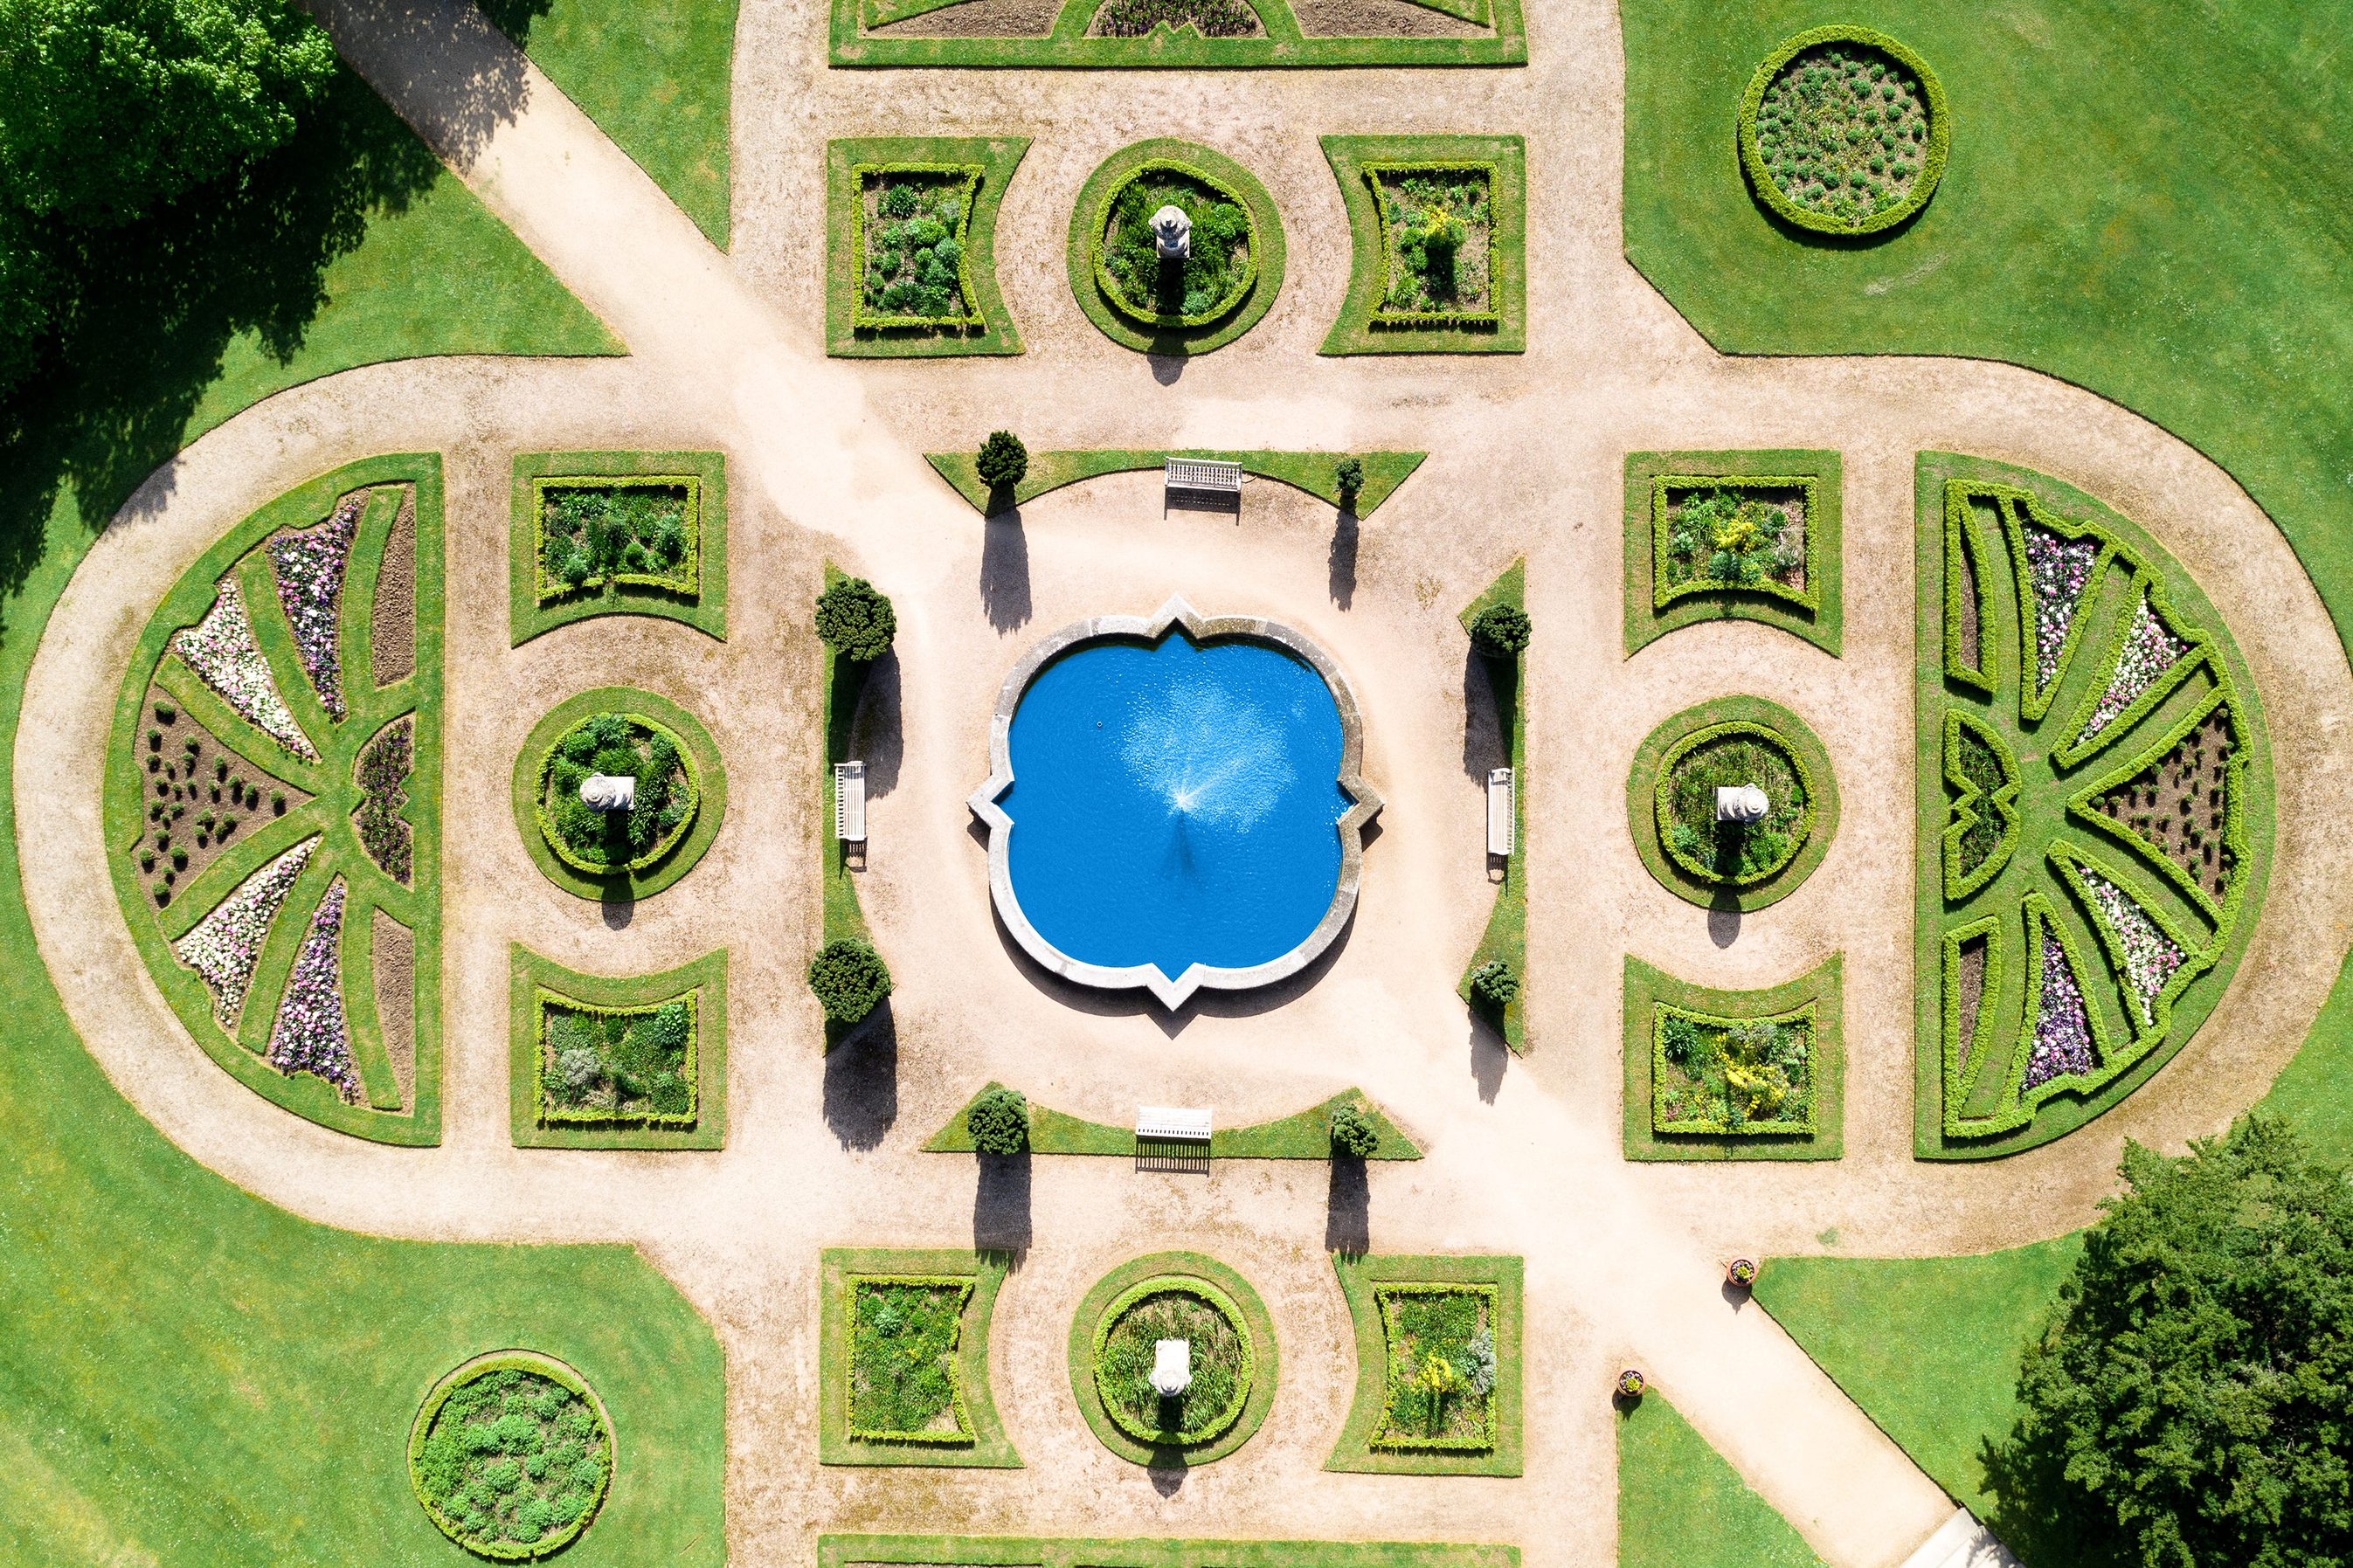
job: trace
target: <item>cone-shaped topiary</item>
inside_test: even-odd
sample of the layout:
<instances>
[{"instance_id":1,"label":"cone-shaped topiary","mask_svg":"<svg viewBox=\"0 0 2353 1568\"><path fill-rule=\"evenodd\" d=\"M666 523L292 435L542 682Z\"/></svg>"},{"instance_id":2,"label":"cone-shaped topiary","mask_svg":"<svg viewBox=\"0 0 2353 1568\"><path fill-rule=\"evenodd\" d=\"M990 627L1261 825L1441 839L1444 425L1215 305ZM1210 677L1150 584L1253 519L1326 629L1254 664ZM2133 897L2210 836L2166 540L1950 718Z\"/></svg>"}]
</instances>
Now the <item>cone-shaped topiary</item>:
<instances>
[{"instance_id":1,"label":"cone-shaped topiary","mask_svg":"<svg viewBox=\"0 0 2353 1568\"><path fill-rule=\"evenodd\" d=\"M808 968L808 983L829 1020L853 1024L866 1017L892 992L891 975L880 956L868 943L851 939L836 939L820 949Z\"/></svg>"},{"instance_id":2,"label":"cone-shaped topiary","mask_svg":"<svg viewBox=\"0 0 2353 1568\"><path fill-rule=\"evenodd\" d=\"M889 650L895 634L895 613L890 601L863 578L844 578L828 586L817 601L814 623L817 633L826 644L842 657L862 662L874 660Z\"/></svg>"},{"instance_id":3,"label":"cone-shaped topiary","mask_svg":"<svg viewBox=\"0 0 2353 1568\"><path fill-rule=\"evenodd\" d=\"M1029 459L1025 444L1016 436L1008 430L997 430L988 436L976 455L976 467L980 479L993 489L1007 489L1016 485L1026 476Z\"/></svg>"},{"instance_id":4,"label":"cone-shaped topiary","mask_svg":"<svg viewBox=\"0 0 2353 1568\"><path fill-rule=\"evenodd\" d=\"M1026 1098L1018 1092L1000 1086L985 1090L976 1100L967 1113L967 1127L976 1149L983 1153L1004 1155L1017 1154L1028 1147L1029 1131Z\"/></svg>"},{"instance_id":5,"label":"cone-shaped topiary","mask_svg":"<svg viewBox=\"0 0 2353 1568\"><path fill-rule=\"evenodd\" d=\"M1532 625L1525 612L1517 605L1499 602L1488 606L1474 618L1471 629L1473 644L1482 654L1491 658L1514 658L1527 647L1532 637Z\"/></svg>"},{"instance_id":6,"label":"cone-shaped topiary","mask_svg":"<svg viewBox=\"0 0 2353 1568\"><path fill-rule=\"evenodd\" d=\"M1360 1108L1352 1104L1344 1104L1335 1110L1330 1118L1329 1128L1331 1142L1335 1152L1362 1158L1370 1156L1376 1150L1379 1141L1377 1130L1369 1115Z\"/></svg>"}]
</instances>

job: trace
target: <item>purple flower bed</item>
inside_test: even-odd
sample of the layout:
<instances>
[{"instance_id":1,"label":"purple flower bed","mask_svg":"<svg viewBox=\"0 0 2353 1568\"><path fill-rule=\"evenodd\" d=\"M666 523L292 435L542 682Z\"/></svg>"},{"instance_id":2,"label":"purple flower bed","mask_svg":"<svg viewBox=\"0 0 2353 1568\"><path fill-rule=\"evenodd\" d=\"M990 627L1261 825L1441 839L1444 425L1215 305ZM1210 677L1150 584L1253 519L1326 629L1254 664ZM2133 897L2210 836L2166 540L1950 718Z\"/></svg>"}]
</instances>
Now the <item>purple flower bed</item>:
<instances>
[{"instance_id":1,"label":"purple flower bed","mask_svg":"<svg viewBox=\"0 0 2353 1568\"><path fill-rule=\"evenodd\" d=\"M341 598L349 552L368 496L363 491L344 498L326 521L301 532L281 532L269 541L268 550L274 570L280 604L304 668L329 715L339 722L347 712L341 685L338 639Z\"/></svg>"},{"instance_id":2,"label":"purple flower bed","mask_svg":"<svg viewBox=\"0 0 2353 1568\"><path fill-rule=\"evenodd\" d=\"M269 929L291 888L322 840L314 836L291 848L247 879L173 946L175 956L195 971L213 994L215 1016L225 1029L233 1029Z\"/></svg>"},{"instance_id":3,"label":"purple flower bed","mask_svg":"<svg viewBox=\"0 0 2353 1568\"><path fill-rule=\"evenodd\" d=\"M2124 977L2144 1028L2150 1027L2152 1003L2186 959L2186 952L2163 934L2139 903L2119 887L2094 873L2084 871L2082 878L2090 898L2114 934L2122 952Z\"/></svg>"},{"instance_id":4,"label":"purple flower bed","mask_svg":"<svg viewBox=\"0 0 2353 1568\"><path fill-rule=\"evenodd\" d=\"M2052 681L2074 615L2099 548L2096 541L2069 542L2046 530L2029 525L2022 531L2035 602L2036 691L2045 689Z\"/></svg>"},{"instance_id":5,"label":"purple flower bed","mask_svg":"<svg viewBox=\"0 0 2353 1568\"><path fill-rule=\"evenodd\" d=\"M363 1091L350 1048L340 973L339 951L346 889L339 877L322 898L293 965L277 1014L268 1054L270 1065L285 1075L309 1072L330 1083L346 1103L357 1103Z\"/></svg>"},{"instance_id":6,"label":"purple flower bed","mask_svg":"<svg viewBox=\"0 0 2353 1568\"><path fill-rule=\"evenodd\" d=\"M2087 741L2100 732L2189 651L2189 643L2174 636L2156 615L2145 592L2139 600L2132 626L2109 683L2084 729L2081 739Z\"/></svg>"},{"instance_id":7,"label":"purple flower bed","mask_svg":"<svg viewBox=\"0 0 2353 1568\"><path fill-rule=\"evenodd\" d=\"M320 755L288 709L257 642L238 589L233 578L221 579L216 604L198 625L174 634L170 648L209 687L239 713L290 752L308 761L317 762Z\"/></svg>"},{"instance_id":8,"label":"purple flower bed","mask_svg":"<svg viewBox=\"0 0 2353 1568\"><path fill-rule=\"evenodd\" d=\"M2061 1075L2090 1075L2094 1066L2092 1034L2086 1005L2059 941L2046 933L2043 938L2042 990L2034 1030L2034 1039L2021 1088L2028 1091Z\"/></svg>"},{"instance_id":9,"label":"purple flower bed","mask_svg":"<svg viewBox=\"0 0 2353 1568\"><path fill-rule=\"evenodd\" d=\"M355 815L363 847L379 868L405 887L411 879L412 826L397 815L407 798L405 786L413 766L412 718L403 717L368 743L357 761L357 780L364 796Z\"/></svg>"}]
</instances>

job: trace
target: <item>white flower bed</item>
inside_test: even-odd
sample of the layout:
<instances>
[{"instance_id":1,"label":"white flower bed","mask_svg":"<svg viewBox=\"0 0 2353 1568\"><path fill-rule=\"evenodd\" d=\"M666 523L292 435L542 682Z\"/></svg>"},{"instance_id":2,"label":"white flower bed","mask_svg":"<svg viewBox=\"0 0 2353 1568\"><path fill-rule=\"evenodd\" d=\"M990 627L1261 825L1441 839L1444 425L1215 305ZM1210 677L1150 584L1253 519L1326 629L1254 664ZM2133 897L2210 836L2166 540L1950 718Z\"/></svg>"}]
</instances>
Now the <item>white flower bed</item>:
<instances>
[{"instance_id":1,"label":"white flower bed","mask_svg":"<svg viewBox=\"0 0 2353 1568\"><path fill-rule=\"evenodd\" d=\"M337 878L321 901L294 963L278 1012L269 1049L269 1063L284 1075L309 1072L329 1082L346 1103L357 1103L363 1090L351 1051L341 981L339 946L347 890L342 879Z\"/></svg>"},{"instance_id":2,"label":"white flower bed","mask_svg":"<svg viewBox=\"0 0 2353 1568\"><path fill-rule=\"evenodd\" d=\"M170 647L199 678L245 717L296 755L315 763L320 755L290 714L257 643L235 579L222 579L215 605L197 626L175 633Z\"/></svg>"},{"instance_id":3,"label":"white flower bed","mask_svg":"<svg viewBox=\"0 0 2353 1568\"><path fill-rule=\"evenodd\" d=\"M2051 684L2099 546L2096 541L2068 542L2046 530L2028 525L2022 531L2034 598L2036 676L2035 689L2039 692Z\"/></svg>"},{"instance_id":4,"label":"white flower bed","mask_svg":"<svg viewBox=\"0 0 2353 1568\"><path fill-rule=\"evenodd\" d=\"M2079 739L2088 741L2101 731L2189 651L2189 644L2170 633L2155 613L2145 591L2138 602L2134 620L2107 689L2102 695Z\"/></svg>"},{"instance_id":5,"label":"white flower bed","mask_svg":"<svg viewBox=\"0 0 2353 1568\"><path fill-rule=\"evenodd\" d=\"M329 715L339 722L347 713L340 679L339 639L340 603L350 550L368 498L364 491L345 498L325 521L307 531L277 534L268 544L280 599L304 668Z\"/></svg>"},{"instance_id":6,"label":"white flower bed","mask_svg":"<svg viewBox=\"0 0 2353 1568\"><path fill-rule=\"evenodd\" d=\"M176 957L196 972L213 994L215 1015L224 1029L233 1031L263 944L273 919L321 840L316 835L291 848L252 875L172 946Z\"/></svg>"},{"instance_id":7,"label":"white flower bed","mask_svg":"<svg viewBox=\"0 0 2353 1568\"><path fill-rule=\"evenodd\" d=\"M2122 972L2144 1030L2151 1026L2153 1003L2188 955L2163 934L2138 902L2115 884L2088 870L2082 873L2086 891L2117 941L2123 954Z\"/></svg>"}]
</instances>

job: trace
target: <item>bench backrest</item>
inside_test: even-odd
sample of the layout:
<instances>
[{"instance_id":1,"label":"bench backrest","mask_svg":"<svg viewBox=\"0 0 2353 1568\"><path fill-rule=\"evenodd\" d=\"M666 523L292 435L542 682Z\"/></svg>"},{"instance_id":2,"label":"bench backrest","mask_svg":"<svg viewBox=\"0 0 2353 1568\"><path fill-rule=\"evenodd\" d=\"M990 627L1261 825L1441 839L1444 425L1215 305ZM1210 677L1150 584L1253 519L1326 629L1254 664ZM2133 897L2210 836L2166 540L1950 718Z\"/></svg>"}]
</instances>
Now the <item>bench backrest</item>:
<instances>
[{"instance_id":1,"label":"bench backrest","mask_svg":"<svg viewBox=\"0 0 2353 1568\"><path fill-rule=\"evenodd\" d=\"M1165 460L1165 488L1238 492L1241 486L1242 474L1240 463L1221 460L1170 458Z\"/></svg>"},{"instance_id":2,"label":"bench backrest","mask_svg":"<svg viewBox=\"0 0 2353 1568\"><path fill-rule=\"evenodd\" d=\"M867 837L865 782L862 761L834 764L834 828L836 839L861 844Z\"/></svg>"},{"instance_id":3,"label":"bench backrest","mask_svg":"<svg viewBox=\"0 0 2353 1568\"><path fill-rule=\"evenodd\" d=\"M1206 1142L1211 1140L1211 1110L1141 1106L1137 1113L1136 1134L1138 1140Z\"/></svg>"}]
</instances>

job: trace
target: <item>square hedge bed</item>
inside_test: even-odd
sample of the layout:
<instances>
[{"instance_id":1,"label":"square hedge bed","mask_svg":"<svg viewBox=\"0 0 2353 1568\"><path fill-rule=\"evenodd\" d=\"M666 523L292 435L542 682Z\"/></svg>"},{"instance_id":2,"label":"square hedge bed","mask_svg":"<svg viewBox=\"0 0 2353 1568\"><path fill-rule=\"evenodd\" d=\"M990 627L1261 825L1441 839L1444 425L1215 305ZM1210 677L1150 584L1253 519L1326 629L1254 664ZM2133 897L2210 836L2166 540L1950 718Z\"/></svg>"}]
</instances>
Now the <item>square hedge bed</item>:
<instances>
[{"instance_id":1,"label":"square hedge bed","mask_svg":"<svg viewBox=\"0 0 2353 1568\"><path fill-rule=\"evenodd\" d=\"M1623 1153L1629 1161L1832 1160L1842 1155L1842 954L1835 954L1814 970L1778 986L1756 991L1716 991L1681 982L1630 955L1626 959L1623 1009L1624 1061ZM1698 1111L1697 1086L1667 1058L1666 1033L1678 1019L1697 1030L1703 1041L1724 1036L1728 1028L1766 1024L1777 1026L1783 1039L1802 1029L1807 1046L1805 1116L1713 1126ZM1770 1064L1742 1062L1742 1072L1769 1078Z\"/></svg>"},{"instance_id":2,"label":"square hedge bed","mask_svg":"<svg viewBox=\"0 0 2353 1568\"><path fill-rule=\"evenodd\" d=\"M1522 1260L1515 1257L1334 1256L1334 1264L1354 1325L1358 1369L1357 1389L1341 1437L1324 1467L1326 1470L1396 1474L1517 1476L1523 1473L1522 1397ZM1449 1358L1479 1328L1492 1339L1493 1382L1483 1401L1460 1389L1442 1404L1444 1428L1433 1432L1411 1407L1429 1395L1416 1381L1416 1356ZM1469 1324L1437 1321L1449 1304L1468 1307Z\"/></svg>"},{"instance_id":3,"label":"square hedge bed","mask_svg":"<svg viewBox=\"0 0 2353 1568\"><path fill-rule=\"evenodd\" d=\"M1319 351L1323 355L1436 353L1523 353L1526 342L1525 143L1518 136L1326 136L1321 143L1341 189L1354 240L1354 260L1341 312ZM1407 181L1416 187L1483 188L1472 207L1461 199L1440 203L1464 223L1464 243L1455 255L1458 272L1484 278L1481 298L1456 303L1412 297L1415 218L1435 209L1408 205Z\"/></svg>"},{"instance_id":4,"label":"square hedge bed","mask_svg":"<svg viewBox=\"0 0 2353 1568\"><path fill-rule=\"evenodd\" d=\"M1838 657L1841 647L1841 461L1835 450L1782 449L1629 453L1625 460L1624 562L1624 651L1629 657L1669 632L1706 621L1743 618L1778 627ZM1674 549L1685 510L1719 492L1735 504L1757 503L1779 516L1790 564L1742 586L1711 575L1696 557L1710 553L1706 540L1695 541L1690 552ZM1799 538L1785 540L1793 526Z\"/></svg>"},{"instance_id":5,"label":"square hedge bed","mask_svg":"<svg viewBox=\"0 0 2353 1568\"><path fill-rule=\"evenodd\" d=\"M1024 348L995 279L994 232L1004 192L1029 145L1028 138L868 138L830 141L827 146L827 353L834 357L927 357L1020 354ZM883 215L868 212L886 187L902 183L919 187L923 206L934 216L944 193L960 204L954 237L961 251L955 264L956 301L945 314L892 310L870 300L866 279Z\"/></svg>"},{"instance_id":6,"label":"square hedge bed","mask_svg":"<svg viewBox=\"0 0 2353 1568\"><path fill-rule=\"evenodd\" d=\"M513 460L510 552L511 642L514 647L563 625L603 615L637 614L676 619L723 642L726 636L726 542L724 455L713 452L596 451L518 454ZM578 550L591 558L591 574L573 584L561 573L559 556ZM599 555L591 538L600 529L613 533L619 546L637 552L625 561Z\"/></svg>"},{"instance_id":7,"label":"square hedge bed","mask_svg":"<svg viewBox=\"0 0 2353 1568\"><path fill-rule=\"evenodd\" d=\"M820 1255L820 1463L833 1465L1015 1468L1023 1464L1004 1434L988 1384L988 1327L1009 1259L1002 1253L943 1250L827 1249ZM860 1341L888 1342L931 1364L913 1378L879 1378L873 1373L894 1363L895 1356L860 1366Z\"/></svg>"},{"instance_id":8,"label":"square hedge bed","mask_svg":"<svg viewBox=\"0 0 2353 1568\"><path fill-rule=\"evenodd\" d=\"M831 65L870 67L1131 68L1215 68L1525 65L1527 51L1521 0L1417 0L1424 7L1488 31L1447 37L1307 35L1288 0L1247 0L1264 29L1261 35L1204 37L1189 24L1182 32L1162 25L1143 37L1089 36L1103 0L1065 0L1047 32L1021 36L927 36L873 32L945 7L955 0L832 0L828 54Z\"/></svg>"},{"instance_id":9,"label":"square hedge bed","mask_svg":"<svg viewBox=\"0 0 2353 1568\"><path fill-rule=\"evenodd\" d=\"M572 972L517 943L511 947L510 1054L512 1137L516 1147L716 1151L724 1142L726 1076L726 952L723 948L679 969L644 976L598 977ZM593 1088L577 1096L565 1092L558 1075L562 1052L594 1049L599 1058ZM684 1011L683 1038L669 1038L675 1008ZM675 1079L684 1078L682 1104Z\"/></svg>"}]
</instances>

